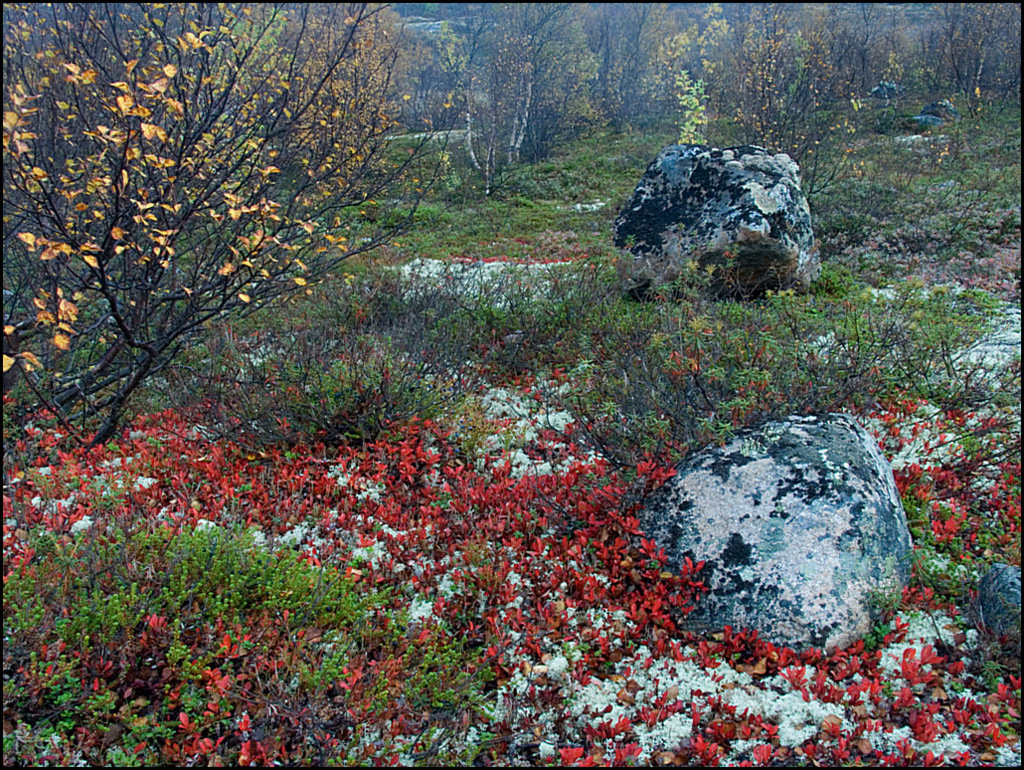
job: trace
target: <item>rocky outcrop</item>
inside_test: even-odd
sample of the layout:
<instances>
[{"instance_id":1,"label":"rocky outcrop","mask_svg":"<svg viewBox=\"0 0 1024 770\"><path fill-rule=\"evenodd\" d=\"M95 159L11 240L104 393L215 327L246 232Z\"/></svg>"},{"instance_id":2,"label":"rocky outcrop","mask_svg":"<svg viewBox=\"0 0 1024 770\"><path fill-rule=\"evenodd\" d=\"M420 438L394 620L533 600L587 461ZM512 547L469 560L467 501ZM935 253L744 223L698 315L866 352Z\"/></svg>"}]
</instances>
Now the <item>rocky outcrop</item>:
<instances>
[{"instance_id":1,"label":"rocky outcrop","mask_svg":"<svg viewBox=\"0 0 1024 770\"><path fill-rule=\"evenodd\" d=\"M908 580L911 539L892 472L873 437L848 415L831 414L824 416L798 416L739 431L729 444L690 455L677 469L677 475L653 495L639 515L642 531L666 551L669 567L679 571L685 557L707 563L701 576L709 590L686 620L694 630L718 630L727 625L756 629L769 641L799 649L811 646L829 650L849 644L869 633L875 622L875 592L900 589Z\"/></svg>"},{"instance_id":2,"label":"rocky outcrop","mask_svg":"<svg viewBox=\"0 0 1024 770\"><path fill-rule=\"evenodd\" d=\"M770 289L805 288L821 273L809 208L801 188L799 166L786 154L775 154L754 145L721 149L700 145L676 145L665 148L648 167L632 196L614 222L614 241L617 247L628 249L633 258L627 281L630 293L641 295L677 280L690 262L713 270L713 288L722 295L751 297Z\"/></svg>"},{"instance_id":3,"label":"rocky outcrop","mask_svg":"<svg viewBox=\"0 0 1024 770\"><path fill-rule=\"evenodd\" d=\"M927 105L916 115L910 118L918 127L929 128L941 127L947 123L960 118L960 114L949 100L941 100Z\"/></svg>"}]
</instances>

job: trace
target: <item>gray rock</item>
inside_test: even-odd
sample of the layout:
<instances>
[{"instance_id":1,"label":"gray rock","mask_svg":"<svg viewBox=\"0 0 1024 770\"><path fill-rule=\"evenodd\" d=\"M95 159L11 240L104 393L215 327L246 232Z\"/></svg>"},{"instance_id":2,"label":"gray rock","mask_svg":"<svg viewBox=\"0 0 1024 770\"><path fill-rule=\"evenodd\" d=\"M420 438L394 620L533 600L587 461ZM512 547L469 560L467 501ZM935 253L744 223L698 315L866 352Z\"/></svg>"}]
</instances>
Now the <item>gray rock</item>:
<instances>
[{"instance_id":1,"label":"gray rock","mask_svg":"<svg viewBox=\"0 0 1024 770\"><path fill-rule=\"evenodd\" d=\"M1019 639L1021 624L1021 568L1010 565L996 564L982 578L979 586L978 607L982 624L997 635L1016 633Z\"/></svg>"},{"instance_id":2,"label":"gray rock","mask_svg":"<svg viewBox=\"0 0 1024 770\"><path fill-rule=\"evenodd\" d=\"M933 115L920 114L910 117L912 121L916 122L919 126L927 128L940 127L946 122L940 117Z\"/></svg>"},{"instance_id":3,"label":"gray rock","mask_svg":"<svg viewBox=\"0 0 1024 770\"><path fill-rule=\"evenodd\" d=\"M738 431L731 443L690 455L677 469L677 474L653 495L639 515L641 529L667 552L669 568L679 570L685 558L707 561L702 577L709 589L686 620L693 630L717 630L727 625L754 628L767 640L798 649L813 646L828 650L847 645L867 634L876 622L874 592L900 589L909 579L910 534L892 471L873 437L848 415L832 414L821 416L797 416Z\"/></svg>"},{"instance_id":4,"label":"gray rock","mask_svg":"<svg viewBox=\"0 0 1024 770\"><path fill-rule=\"evenodd\" d=\"M961 116L949 100L941 100L927 105L918 113L923 116L933 116L945 121L952 121L957 119Z\"/></svg>"},{"instance_id":5,"label":"gray rock","mask_svg":"<svg viewBox=\"0 0 1024 770\"><path fill-rule=\"evenodd\" d=\"M714 268L714 288L720 293L735 296L755 296L769 289L806 288L821 272L808 203L801 189L799 167L787 154L775 154L754 145L721 149L700 145L676 145L665 148L648 167L630 199L614 222L614 243L629 250L633 257L627 288L634 294L644 294L681 276L685 264L694 259L703 268Z\"/></svg>"},{"instance_id":6,"label":"gray rock","mask_svg":"<svg viewBox=\"0 0 1024 770\"><path fill-rule=\"evenodd\" d=\"M897 83L889 81L880 81L878 85L871 89L870 96L874 98L887 100L902 95L905 91L904 87Z\"/></svg>"}]
</instances>

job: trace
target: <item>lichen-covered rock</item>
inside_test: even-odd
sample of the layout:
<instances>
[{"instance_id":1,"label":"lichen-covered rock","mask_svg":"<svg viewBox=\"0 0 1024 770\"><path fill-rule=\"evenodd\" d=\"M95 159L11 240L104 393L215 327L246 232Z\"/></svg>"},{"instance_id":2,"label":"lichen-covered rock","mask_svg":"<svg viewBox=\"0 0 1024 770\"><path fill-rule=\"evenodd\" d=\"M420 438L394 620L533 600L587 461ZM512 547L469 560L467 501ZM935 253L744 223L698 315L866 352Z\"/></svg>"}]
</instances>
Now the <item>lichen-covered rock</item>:
<instances>
[{"instance_id":1,"label":"lichen-covered rock","mask_svg":"<svg viewBox=\"0 0 1024 770\"><path fill-rule=\"evenodd\" d=\"M900 84L890 81L880 81L878 85L871 89L870 96L874 98L888 100L899 96L905 93L905 88Z\"/></svg>"},{"instance_id":2,"label":"lichen-covered rock","mask_svg":"<svg viewBox=\"0 0 1024 770\"><path fill-rule=\"evenodd\" d=\"M941 100L927 105L920 111L919 115L933 116L945 121L952 121L957 119L961 116L949 100Z\"/></svg>"},{"instance_id":3,"label":"lichen-covered rock","mask_svg":"<svg viewBox=\"0 0 1024 770\"><path fill-rule=\"evenodd\" d=\"M1021 568L1011 565L999 564L992 567L980 580L978 600L980 619L983 625L997 635L1016 633L1019 639L1021 624Z\"/></svg>"},{"instance_id":4,"label":"lichen-covered rock","mask_svg":"<svg viewBox=\"0 0 1024 770\"><path fill-rule=\"evenodd\" d=\"M928 114L920 114L911 117L910 120L915 122L919 127L930 128L940 127L944 125L945 121L941 118L937 116Z\"/></svg>"},{"instance_id":5,"label":"lichen-covered rock","mask_svg":"<svg viewBox=\"0 0 1024 770\"><path fill-rule=\"evenodd\" d=\"M799 166L786 154L775 154L754 145L720 149L701 145L677 145L666 147L648 167L629 201L614 222L614 243L629 250L633 257L627 289L641 295L677 279L691 259L703 268L714 267L714 288L721 293L736 296L755 296L769 289L806 288L820 273L820 262L814 238L809 206L800 186Z\"/></svg>"},{"instance_id":6,"label":"lichen-covered rock","mask_svg":"<svg viewBox=\"0 0 1024 770\"><path fill-rule=\"evenodd\" d=\"M677 474L651 497L639 516L642 531L666 551L670 568L680 570L684 557L707 562L702 577L709 589L687 620L693 630L718 630L727 625L757 629L763 638L798 649L813 646L828 649L844 646L867 634L874 625L874 592L893 590L907 584L911 538L892 472L873 437L848 415L833 414L822 416L798 416L739 431L731 443L690 455L677 469Z\"/></svg>"}]
</instances>

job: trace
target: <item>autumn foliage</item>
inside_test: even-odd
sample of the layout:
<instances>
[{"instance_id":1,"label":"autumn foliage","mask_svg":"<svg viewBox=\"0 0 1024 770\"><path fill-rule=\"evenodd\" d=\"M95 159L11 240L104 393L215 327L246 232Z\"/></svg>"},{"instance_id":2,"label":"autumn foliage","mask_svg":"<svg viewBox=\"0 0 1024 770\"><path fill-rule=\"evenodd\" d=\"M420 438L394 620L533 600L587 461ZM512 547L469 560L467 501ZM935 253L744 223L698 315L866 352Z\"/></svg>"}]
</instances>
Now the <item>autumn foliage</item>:
<instances>
[{"instance_id":1,"label":"autumn foliage","mask_svg":"<svg viewBox=\"0 0 1024 770\"><path fill-rule=\"evenodd\" d=\"M390 98L395 53L384 13L363 4L314 6L174 4L140 5L53 4L5 9L3 147L4 193L5 389L12 369L20 370L37 398L74 428L87 417L101 417L96 442L110 435L134 390L163 369L210 319L243 315L312 284L342 259L380 244L389 232L358 217L358 207L381 193L402 198L405 167L384 157L396 110Z\"/></svg>"}]
</instances>

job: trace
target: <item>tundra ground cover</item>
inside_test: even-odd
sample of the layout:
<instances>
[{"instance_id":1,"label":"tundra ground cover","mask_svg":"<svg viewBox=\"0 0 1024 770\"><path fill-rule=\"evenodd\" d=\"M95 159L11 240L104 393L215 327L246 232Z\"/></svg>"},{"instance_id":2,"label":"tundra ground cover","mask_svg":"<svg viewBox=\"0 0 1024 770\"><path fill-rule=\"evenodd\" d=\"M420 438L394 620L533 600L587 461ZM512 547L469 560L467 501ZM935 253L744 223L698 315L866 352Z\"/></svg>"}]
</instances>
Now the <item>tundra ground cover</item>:
<instances>
[{"instance_id":1,"label":"tundra ground cover","mask_svg":"<svg viewBox=\"0 0 1024 770\"><path fill-rule=\"evenodd\" d=\"M470 467L447 430L429 422L360 448L297 447L255 455L230 443L205 439L176 415L140 421L122 443L88 452L61 452L52 432L28 431L40 454L39 464L20 470L5 515L5 761L20 763L409 763L414 762L635 763L848 762L875 764L1014 761L1019 726L1020 680L994 642L982 640L952 602L958 567L970 572L1019 534L1020 460L999 462L984 495L964 472L984 451L929 467L926 455L897 473L920 542L933 543L919 565L919 580L873 637L829 656L781 649L739 629L704 637L684 631L686 611L700 594L699 572L670 575L621 502L630 484L600 459L573 459L580 451L571 440L540 431L525 450L569 461L558 474L518 475L500 455ZM898 424L915 405L879 415L888 443L902 443ZM654 487L671 470L651 462L638 467L639 492Z\"/></svg>"},{"instance_id":2,"label":"tundra ground cover","mask_svg":"<svg viewBox=\"0 0 1024 770\"><path fill-rule=\"evenodd\" d=\"M46 415L25 416L5 401L4 580L4 764L12 764L849 764L1020 764L1020 639L993 639L974 630L971 588L992 561L1020 564L1020 357L980 355L1008 318L995 298L1020 304L1010 274L985 262L991 251L1019 249L1019 181L1015 223L1002 235L965 216L967 236L942 239L932 261L947 263L954 247L976 252L979 271L947 270L881 292L868 289L898 271L869 240L838 246L837 230L825 230L836 256L810 296L779 295L751 304L705 302L696 277L677 303L637 305L618 297L606 233L615 208L565 212L563 200L445 211L451 228L432 249L422 231L400 242L384 261L442 256L462 280L414 277L376 264L337 279L311 303L283 306L267 325L216 329L151 398L178 408L140 415L118 440L88 451L76 447ZM778 648L746 628L700 635L686 628L688 609L701 599L700 566L672 575L636 527L635 507L672 472L673 460L751 421L814 409L847 409L866 422L893 463L916 544L913 584L902 596L879 595L880 624L865 640L831 654ZM465 292L472 266L489 278ZM901 229L898 211L887 211L883 225ZM546 195L569 182L540 179ZM933 286L950 278L973 292Z\"/></svg>"}]
</instances>

